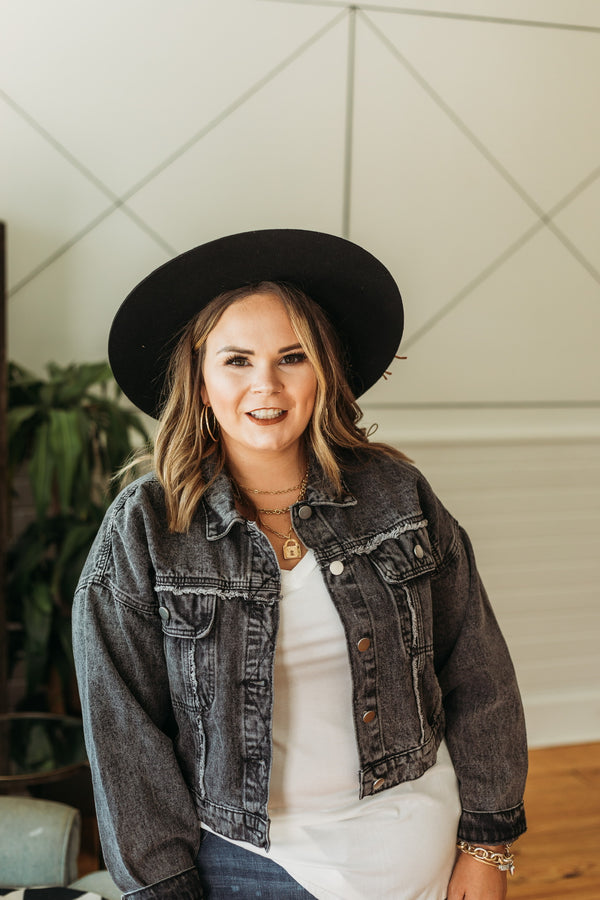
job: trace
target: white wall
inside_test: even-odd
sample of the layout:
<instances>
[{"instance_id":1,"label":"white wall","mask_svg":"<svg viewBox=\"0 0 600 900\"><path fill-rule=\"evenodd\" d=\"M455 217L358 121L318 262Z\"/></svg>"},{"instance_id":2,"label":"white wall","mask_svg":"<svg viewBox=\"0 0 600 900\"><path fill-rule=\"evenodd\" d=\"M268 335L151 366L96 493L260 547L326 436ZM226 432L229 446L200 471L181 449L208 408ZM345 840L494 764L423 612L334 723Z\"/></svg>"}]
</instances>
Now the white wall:
<instances>
[{"instance_id":1,"label":"white wall","mask_svg":"<svg viewBox=\"0 0 600 900\"><path fill-rule=\"evenodd\" d=\"M353 12L342 3L281 0L5 0L0 6L0 160L2 168L0 215L9 225L9 354L20 363L40 370L45 362L104 358L108 324L125 294L145 273L174 254L220 234L258 227L309 227L347 235L380 256L397 277L406 302L406 360L364 399L366 418L380 422L380 436L407 446L472 533L519 671L534 743L600 738L599 618L597 553L599 468L600 182L600 5L594 0L412 0L410 13L392 2L366 3Z\"/></svg>"},{"instance_id":2,"label":"white wall","mask_svg":"<svg viewBox=\"0 0 600 900\"><path fill-rule=\"evenodd\" d=\"M579 439L509 440L497 439L493 442L469 440L404 444L414 463L424 470L442 500L467 529L475 546L478 566L512 654L524 701L530 742L534 746L597 740L600 734L600 692L598 688L600 613L597 588L600 582L600 515L600 456L598 443Z\"/></svg>"}]
</instances>

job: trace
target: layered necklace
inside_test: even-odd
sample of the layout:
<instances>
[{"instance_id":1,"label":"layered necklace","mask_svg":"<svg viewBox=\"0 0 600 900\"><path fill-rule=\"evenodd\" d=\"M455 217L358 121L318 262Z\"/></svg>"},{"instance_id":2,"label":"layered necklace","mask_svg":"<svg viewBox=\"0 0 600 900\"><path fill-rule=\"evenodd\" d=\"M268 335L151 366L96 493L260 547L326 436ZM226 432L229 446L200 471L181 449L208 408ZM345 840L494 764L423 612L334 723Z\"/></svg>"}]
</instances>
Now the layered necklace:
<instances>
[{"instance_id":1,"label":"layered necklace","mask_svg":"<svg viewBox=\"0 0 600 900\"><path fill-rule=\"evenodd\" d=\"M289 514L293 503L285 507L261 507L255 506L258 522L261 527L283 540L282 555L285 560L301 559L302 553L301 544L294 533L290 517L290 528L286 534L271 527L262 519L261 515L268 515L279 516ZM242 491L247 495L267 495L271 496L289 494L298 490L297 502L304 499L308 482L308 468L301 481L297 484L289 488L276 490L265 490L250 488L239 483L232 479L234 490L238 499L243 502Z\"/></svg>"}]
</instances>

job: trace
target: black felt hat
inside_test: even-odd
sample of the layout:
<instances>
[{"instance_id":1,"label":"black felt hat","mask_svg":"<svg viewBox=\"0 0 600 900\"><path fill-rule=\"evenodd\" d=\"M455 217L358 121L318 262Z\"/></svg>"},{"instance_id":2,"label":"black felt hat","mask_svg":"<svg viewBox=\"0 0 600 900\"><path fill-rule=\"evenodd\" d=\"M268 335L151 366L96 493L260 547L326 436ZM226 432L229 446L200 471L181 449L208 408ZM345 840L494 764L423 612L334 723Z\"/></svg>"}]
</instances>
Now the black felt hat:
<instances>
[{"instance_id":1,"label":"black felt hat","mask_svg":"<svg viewBox=\"0 0 600 900\"><path fill-rule=\"evenodd\" d=\"M322 307L339 335L347 355L346 375L356 397L362 394L377 381L389 366L397 350L403 330L403 311L400 293L390 272L374 256L354 243L333 235L306 230L270 229L230 235L204 244L176 257L153 272L131 291L115 315L109 338L109 357L115 378L126 395L143 411L155 417L159 414L168 360L180 331L212 298L225 291L264 281L286 282L297 286Z\"/></svg>"}]
</instances>

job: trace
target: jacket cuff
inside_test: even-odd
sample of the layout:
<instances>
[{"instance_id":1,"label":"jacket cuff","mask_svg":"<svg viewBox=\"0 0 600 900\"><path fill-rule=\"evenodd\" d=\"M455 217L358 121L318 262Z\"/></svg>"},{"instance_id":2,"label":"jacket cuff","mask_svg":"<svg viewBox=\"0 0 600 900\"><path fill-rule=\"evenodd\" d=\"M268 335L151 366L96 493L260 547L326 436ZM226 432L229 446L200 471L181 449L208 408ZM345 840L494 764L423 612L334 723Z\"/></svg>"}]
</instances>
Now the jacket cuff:
<instances>
[{"instance_id":1,"label":"jacket cuff","mask_svg":"<svg viewBox=\"0 0 600 900\"><path fill-rule=\"evenodd\" d=\"M527 828L523 802L513 808L496 812L477 812L463 809L458 829L458 838L471 843L496 844L512 842L525 832Z\"/></svg>"},{"instance_id":2,"label":"jacket cuff","mask_svg":"<svg viewBox=\"0 0 600 900\"><path fill-rule=\"evenodd\" d=\"M184 871L148 886L123 894L123 898L133 898L133 900L202 900L203 894L198 871L195 866Z\"/></svg>"}]
</instances>

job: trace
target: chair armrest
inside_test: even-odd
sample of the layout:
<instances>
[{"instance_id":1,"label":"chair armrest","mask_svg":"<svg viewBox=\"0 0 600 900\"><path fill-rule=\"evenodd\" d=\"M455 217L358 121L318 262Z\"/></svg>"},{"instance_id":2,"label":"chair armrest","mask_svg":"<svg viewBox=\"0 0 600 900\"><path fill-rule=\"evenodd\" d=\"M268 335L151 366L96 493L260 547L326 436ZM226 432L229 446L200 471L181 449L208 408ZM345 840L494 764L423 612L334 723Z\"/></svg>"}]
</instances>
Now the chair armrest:
<instances>
[{"instance_id":1,"label":"chair armrest","mask_svg":"<svg viewBox=\"0 0 600 900\"><path fill-rule=\"evenodd\" d=\"M12 796L0 796L0 887L29 887L47 885L58 885L65 886L77 878L77 857L79 852L81 835L81 818L78 810L59 802Z\"/></svg>"}]
</instances>

